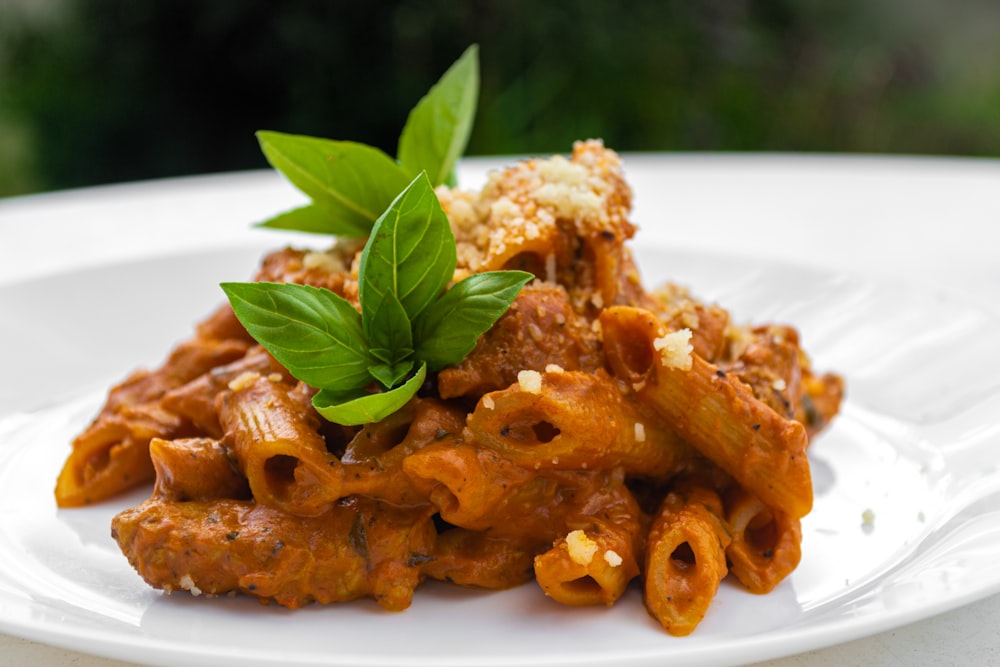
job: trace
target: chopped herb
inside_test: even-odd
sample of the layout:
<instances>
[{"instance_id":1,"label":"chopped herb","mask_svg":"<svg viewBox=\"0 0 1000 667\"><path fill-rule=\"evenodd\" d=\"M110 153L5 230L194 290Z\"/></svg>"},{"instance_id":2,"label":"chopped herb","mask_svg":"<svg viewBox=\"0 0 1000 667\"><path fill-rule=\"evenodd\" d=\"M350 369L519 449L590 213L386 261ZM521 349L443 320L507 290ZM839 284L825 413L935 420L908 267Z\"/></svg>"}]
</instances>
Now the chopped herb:
<instances>
[{"instance_id":1,"label":"chopped herb","mask_svg":"<svg viewBox=\"0 0 1000 667\"><path fill-rule=\"evenodd\" d=\"M366 561L370 561L370 556L367 537L367 533L362 514L360 512L356 514L348 535L348 542L351 548Z\"/></svg>"}]
</instances>

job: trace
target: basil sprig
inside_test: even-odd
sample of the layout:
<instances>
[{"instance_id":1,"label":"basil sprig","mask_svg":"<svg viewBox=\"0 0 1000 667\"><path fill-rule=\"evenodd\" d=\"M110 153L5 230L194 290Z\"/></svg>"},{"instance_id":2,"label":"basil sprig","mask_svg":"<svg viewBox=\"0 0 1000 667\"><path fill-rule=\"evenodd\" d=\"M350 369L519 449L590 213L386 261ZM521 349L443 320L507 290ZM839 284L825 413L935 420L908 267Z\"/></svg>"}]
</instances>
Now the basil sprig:
<instances>
[{"instance_id":1,"label":"basil sprig","mask_svg":"<svg viewBox=\"0 0 1000 667\"><path fill-rule=\"evenodd\" d=\"M507 309L532 274L518 271L498 271L470 275L448 289L457 267L456 245L450 224L433 188L437 185L455 183L455 165L468 143L479 89L478 50L472 45L410 112L398 143L398 161L375 148L357 143L270 132L258 132L259 143L269 162L311 199L311 203L266 220L262 226L343 236L368 237L360 258L358 282L359 309L330 290L296 284L259 282L222 284L233 310L248 332L298 379L318 390L312 404L328 420L350 426L377 421L401 408L424 384L428 374L462 361L479 339Z\"/></svg>"},{"instance_id":2,"label":"basil sprig","mask_svg":"<svg viewBox=\"0 0 1000 667\"><path fill-rule=\"evenodd\" d=\"M242 325L295 377L319 390L312 403L327 420L343 424L362 424L376 421L396 411L415 395L430 372L461 362L478 340L508 308L522 286L534 277L522 271L497 271L470 275L446 290L457 266L455 242L448 219L426 174L419 175L403 190L375 223L362 253L359 269L360 313L352 304L329 290L291 283L224 283L222 287Z\"/></svg>"},{"instance_id":3,"label":"basil sprig","mask_svg":"<svg viewBox=\"0 0 1000 667\"><path fill-rule=\"evenodd\" d=\"M267 131L257 132L259 144L269 163L312 200L310 204L278 215L260 223L263 227L344 236L362 237L368 234L374 222L411 180L424 171L433 185L455 185L454 168L467 146L476 110L479 88L478 47L472 44L410 112L399 139L397 161L377 148L358 143Z\"/></svg>"}]
</instances>

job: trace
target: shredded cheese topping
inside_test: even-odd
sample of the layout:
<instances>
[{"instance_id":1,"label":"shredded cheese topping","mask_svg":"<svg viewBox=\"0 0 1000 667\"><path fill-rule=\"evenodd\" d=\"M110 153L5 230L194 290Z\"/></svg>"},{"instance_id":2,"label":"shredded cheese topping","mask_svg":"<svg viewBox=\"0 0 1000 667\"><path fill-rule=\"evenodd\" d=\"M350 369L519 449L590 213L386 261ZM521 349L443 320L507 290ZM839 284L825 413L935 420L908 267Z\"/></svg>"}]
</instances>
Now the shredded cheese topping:
<instances>
[{"instance_id":1,"label":"shredded cheese topping","mask_svg":"<svg viewBox=\"0 0 1000 667\"><path fill-rule=\"evenodd\" d=\"M192 578L188 573L179 578L178 583L183 590L188 590L194 597L200 596L202 593L201 589L197 587Z\"/></svg>"},{"instance_id":2,"label":"shredded cheese topping","mask_svg":"<svg viewBox=\"0 0 1000 667\"><path fill-rule=\"evenodd\" d=\"M256 372L246 371L229 382L228 387L233 391L239 391L250 387L260 378L260 374Z\"/></svg>"},{"instance_id":3,"label":"shredded cheese topping","mask_svg":"<svg viewBox=\"0 0 1000 667\"><path fill-rule=\"evenodd\" d=\"M518 372L517 378L520 390L529 393L538 394L541 392L542 380L541 374L537 371L531 370L522 370Z\"/></svg>"},{"instance_id":4,"label":"shredded cheese topping","mask_svg":"<svg viewBox=\"0 0 1000 667\"><path fill-rule=\"evenodd\" d=\"M634 425L634 437L636 442L645 442L646 436L644 424L637 422Z\"/></svg>"},{"instance_id":5,"label":"shredded cheese topping","mask_svg":"<svg viewBox=\"0 0 1000 667\"><path fill-rule=\"evenodd\" d=\"M571 560L576 563L582 566L588 566L591 562L598 548L597 543L588 536L583 530L578 529L570 532L565 538L567 550Z\"/></svg>"},{"instance_id":6,"label":"shredded cheese topping","mask_svg":"<svg viewBox=\"0 0 1000 667\"><path fill-rule=\"evenodd\" d=\"M661 363L668 368L680 370L690 370L692 366L692 357L693 347L690 343L692 333L690 329L685 328L654 339L653 343L654 347L660 354Z\"/></svg>"}]
</instances>

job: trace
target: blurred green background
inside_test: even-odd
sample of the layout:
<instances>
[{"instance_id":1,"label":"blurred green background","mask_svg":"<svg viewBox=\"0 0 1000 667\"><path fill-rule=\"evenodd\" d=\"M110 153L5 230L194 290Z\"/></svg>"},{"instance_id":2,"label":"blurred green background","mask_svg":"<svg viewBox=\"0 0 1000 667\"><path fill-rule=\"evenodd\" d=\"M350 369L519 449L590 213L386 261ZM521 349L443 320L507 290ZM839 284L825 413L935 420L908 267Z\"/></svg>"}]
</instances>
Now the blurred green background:
<instances>
[{"instance_id":1,"label":"blurred green background","mask_svg":"<svg viewBox=\"0 0 1000 667\"><path fill-rule=\"evenodd\" d=\"M995 0L840 0L665 0L661 1L401 0L396 2L231 0L0 0L0 196L155 177L266 167L253 135L258 128L369 142L392 154L407 111L470 42L481 44L482 86L479 111L468 154L567 152L576 138L599 137L620 151L809 151L1000 156L1000 3Z\"/></svg>"}]
</instances>

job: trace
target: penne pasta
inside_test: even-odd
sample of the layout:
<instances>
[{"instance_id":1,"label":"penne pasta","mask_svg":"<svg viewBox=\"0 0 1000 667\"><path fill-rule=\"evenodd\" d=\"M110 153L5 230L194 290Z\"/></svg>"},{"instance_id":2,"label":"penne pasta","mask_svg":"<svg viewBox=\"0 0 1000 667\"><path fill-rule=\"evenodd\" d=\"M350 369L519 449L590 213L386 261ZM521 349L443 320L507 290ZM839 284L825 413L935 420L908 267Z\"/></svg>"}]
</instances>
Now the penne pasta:
<instances>
[{"instance_id":1,"label":"penne pasta","mask_svg":"<svg viewBox=\"0 0 1000 667\"><path fill-rule=\"evenodd\" d=\"M704 618L721 582L727 573L726 549L732 539L722 517L722 503L714 491L697 487L685 493L669 492L653 518L647 537L644 567L644 600L649 611L671 635L682 636L690 634Z\"/></svg>"},{"instance_id":2,"label":"penne pasta","mask_svg":"<svg viewBox=\"0 0 1000 667\"><path fill-rule=\"evenodd\" d=\"M72 449L58 477L55 490L56 504L61 507L76 507L103 500L151 480L154 473L147 446L153 437L170 438L194 434L195 430L187 421L163 407L160 402L165 393L197 377L214 367L242 357L250 346L246 341L221 340L196 337L177 346L161 367L153 371L138 371L110 391L104 406L90 426L73 440Z\"/></svg>"},{"instance_id":3,"label":"penne pasta","mask_svg":"<svg viewBox=\"0 0 1000 667\"><path fill-rule=\"evenodd\" d=\"M612 605L621 597L629 583L639 572L634 545L635 534L617 527L594 523L585 528L576 528L570 531L551 548L534 559L534 568L536 581L546 595L560 603L573 606Z\"/></svg>"},{"instance_id":4,"label":"penne pasta","mask_svg":"<svg viewBox=\"0 0 1000 667\"><path fill-rule=\"evenodd\" d=\"M153 482L150 499L115 516L111 534L137 573L155 589L210 595L238 593L287 607L370 598L387 610L405 610L425 578L477 589L500 590L534 581L549 599L564 605L613 605L639 577L647 611L670 635L687 636L702 622L728 573L754 594L770 591L792 572L801 558L801 520L814 502L806 444L838 414L844 390L842 377L814 372L793 328L775 324L737 326L723 307L703 302L675 283L647 292L628 244L635 231L620 157L598 141L578 142L569 156L531 159L490 175L479 193L439 185L435 193L455 236L455 261L428 271L410 261L394 264L362 239L340 240L327 251L281 248L263 256L254 280L310 286L316 289L267 285L268 302L246 284L245 296L210 313L156 370L137 372L111 390L95 420L75 438L55 487L60 508L97 502L139 484ZM247 332L244 308L259 312L295 353L277 359ZM403 266L420 279L406 295L385 292L365 269L371 261L389 273ZM497 275L449 293L459 281L485 270L524 269L536 276L516 296ZM451 350L451 323L474 332ZM337 369L349 368L350 387L337 386ZM303 365L332 379L333 387L302 370ZM374 313L401 327L374 326ZM441 258L451 258L450 241L439 248Z\"/></svg>"},{"instance_id":5,"label":"penne pasta","mask_svg":"<svg viewBox=\"0 0 1000 667\"><path fill-rule=\"evenodd\" d=\"M726 550L732 572L749 591L759 594L770 592L796 568L801 558L801 525L798 519L769 507L746 491L738 489L731 493L726 503L726 520L732 532L732 541Z\"/></svg>"},{"instance_id":6,"label":"penne pasta","mask_svg":"<svg viewBox=\"0 0 1000 667\"><path fill-rule=\"evenodd\" d=\"M542 373L525 371L518 383L504 390L488 394L481 399L468 419L468 430L472 437L519 465L536 469L572 470L605 469L620 466L629 473L654 477L664 477L678 472L689 458L689 450L673 432L624 397L616 384L602 371L591 373L555 370Z\"/></svg>"},{"instance_id":7,"label":"penne pasta","mask_svg":"<svg viewBox=\"0 0 1000 667\"><path fill-rule=\"evenodd\" d=\"M679 360L670 360L664 348L658 349L666 335L657 319L649 311L626 307L616 307L603 311L600 320L609 363L616 375L630 382L639 401L653 408L669 428L768 504L794 517L804 516L812 507L812 483L806 447L809 440L802 423L783 417L755 397L747 385L704 360L692 351L681 352Z\"/></svg>"},{"instance_id":8,"label":"penne pasta","mask_svg":"<svg viewBox=\"0 0 1000 667\"><path fill-rule=\"evenodd\" d=\"M248 482L254 497L259 503L300 516L317 516L329 510L334 502L343 496L343 468L337 458L327 450L326 443L318 431L318 417L311 408L291 396L290 387L277 378L266 377L250 372L233 380L227 390L219 395L219 418L225 434L224 441L231 450Z\"/></svg>"},{"instance_id":9,"label":"penne pasta","mask_svg":"<svg viewBox=\"0 0 1000 667\"><path fill-rule=\"evenodd\" d=\"M153 492L154 497L176 501L224 499L249 499L251 495L247 480L240 472L226 447L217 439L197 437L168 440L153 438L150 443L149 450L156 477Z\"/></svg>"},{"instance_id":10,"label":"penne pasta","mask_svg":"<svg viewBox=\"0 0 1000 667\"><path fill-rule=\"evenodd\" d=\"M219 393L226 389L229 383L241 375L250 372L266 375L279 372L289 382L292 378L259 346L255 346L245 356L230 363L213 368L190 381L165 393L159 404L166 409L190 422L200 432L215 438L222 438L223 432L219 420L216 405L216 399Z\"/></svg>"}]
</instances>

